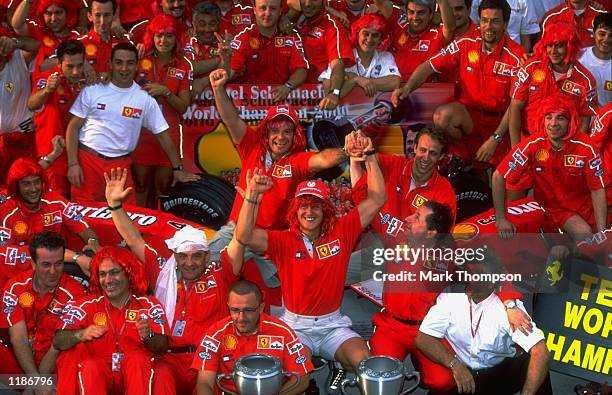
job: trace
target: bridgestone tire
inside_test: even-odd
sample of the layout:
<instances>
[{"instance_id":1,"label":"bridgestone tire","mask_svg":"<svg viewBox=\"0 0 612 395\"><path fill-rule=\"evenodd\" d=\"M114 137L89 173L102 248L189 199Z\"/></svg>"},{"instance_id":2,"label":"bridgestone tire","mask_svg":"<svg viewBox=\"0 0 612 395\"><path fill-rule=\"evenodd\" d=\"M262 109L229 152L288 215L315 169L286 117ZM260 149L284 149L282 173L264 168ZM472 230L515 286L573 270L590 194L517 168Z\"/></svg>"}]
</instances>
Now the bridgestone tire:
<instances>
[{"instance_id":1,"label":"bridgestone tire","mask_svg":"<svg viewBox=\"0 0 612 395\"><path fill-rule=\"evenodd\" d=\"M488 210L493 206L491 189L482 180L476 177L464 173L449 179L456 193L457 199L457 211L456 224L463 221Z\"/></svg>"}]
</instances>

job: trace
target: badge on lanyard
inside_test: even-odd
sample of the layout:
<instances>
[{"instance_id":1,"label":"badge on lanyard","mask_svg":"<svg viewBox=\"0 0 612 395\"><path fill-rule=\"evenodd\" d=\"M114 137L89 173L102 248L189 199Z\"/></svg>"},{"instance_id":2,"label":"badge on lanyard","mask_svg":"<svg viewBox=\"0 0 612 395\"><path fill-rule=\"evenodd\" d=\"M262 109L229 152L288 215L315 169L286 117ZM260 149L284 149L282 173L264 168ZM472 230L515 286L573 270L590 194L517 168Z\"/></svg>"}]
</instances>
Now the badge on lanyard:
<instances>
[{"instance_id":1,"label":"badge on lanyard","mask_svg":"<svg viewBox=\"0 0 612 395\"><path fill-rule=\"evenodd\" d=\"M121 362L123 358L124 354L120 352L114 352L112 355L112 371L115 372L119 372L121 368Z\"/></svg>"},{"instance_id":2,"label":"badge on lanyard","mask_svg":"<svg viewBox=\"0 0 612 395\"><path fill-rule=\"evenodd\" d=\"M183 335L186 324L187 323L183 320L176 320L174 326L173 333L172 331L172 336L177 337L182 337Z\"/></svg>"}]
</instances>

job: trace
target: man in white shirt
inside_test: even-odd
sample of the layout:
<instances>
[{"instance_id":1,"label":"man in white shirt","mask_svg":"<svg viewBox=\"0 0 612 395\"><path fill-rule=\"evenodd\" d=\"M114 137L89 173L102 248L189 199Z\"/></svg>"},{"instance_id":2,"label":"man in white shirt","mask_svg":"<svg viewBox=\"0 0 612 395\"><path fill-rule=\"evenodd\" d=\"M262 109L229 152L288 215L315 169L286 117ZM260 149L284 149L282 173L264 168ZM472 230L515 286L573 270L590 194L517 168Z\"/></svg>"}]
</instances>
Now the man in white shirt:
<instances>
[{"instance_id":1,"label":"man in white shirt","mask_svg":"<svg viewBox=\"0 0 612 395\"><path fill-rule=\"evenodd\" d=\"M585 48L583 55L579 58L579 62L587 68L592 73L596 80L598 98L600 107L612 101L612 13L608 12L599 14L593 21L593 26L595 46Z\"/></svg>"},{"instance_id":2,"label":"man in white shirt","mask_svg":"<svg viewBox=\"0 0 612 395\"><path fill-rule=\"evenodd\" d=\"M68 162L68 180L72 184L71 195L73 200L82 201L105 201L105 182L103 174L113 168L130 168L131 161L130 154L136 147L142 126L148 129L158 138L160 144L170 160L174 171L174 180L183 182L197 180L197 175L184 172L177 150L168 133L168 126L155 99L134 82L138 59L137 49L131 43L119 43L113 47L111 54L111 83L89 86L82 90L69 112L74 116L68 124L66 135ZM132 193L127 203L136 203ZM131 175L128 179L128 184L132 185Z\"/></svg>"},{"instance_id":3,"label":"man in white shirt","mask_svg":"<svg viewBox=\"0 0 612 395\"><path fill-rule=\"evenodd\" d=\"M504 305L494 292L497 283L480 279L471 279L466 286L465 293L441 293L421 324L416 341L417 346L427 357L451 370L457 386L447 394L465 393L486 394L513 394L521 390L521 395L534 394L552 394L548 372L549 355L542 332L533 325L534 330L527 335L518 330L513 332L510 327ZM471 275L487 275L504 273L499 260L487 251L483 260L469 263L467 269ZM442 337L449 342L456 354L452 355L442 343ZM517 301L518 308L524 310L522 303Z\"/></svg>"}]
</instances>

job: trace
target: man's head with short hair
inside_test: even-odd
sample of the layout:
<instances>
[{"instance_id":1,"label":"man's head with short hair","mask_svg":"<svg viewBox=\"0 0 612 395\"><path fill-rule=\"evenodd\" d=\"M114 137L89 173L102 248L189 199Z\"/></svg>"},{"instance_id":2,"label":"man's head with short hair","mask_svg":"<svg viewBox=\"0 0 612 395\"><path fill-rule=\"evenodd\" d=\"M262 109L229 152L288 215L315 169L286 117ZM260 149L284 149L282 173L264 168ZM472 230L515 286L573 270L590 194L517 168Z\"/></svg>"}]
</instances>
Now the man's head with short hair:
<instances>
[{"instance_id":1,"label":"man's head with short hair","mask_svg":"<svg viewBox=\"0 0 612 395\"><path fill-rule=\"evenodd\" d=\"M123 88L128 88L132 86L138 64L138 51L133 44L126 42L120 42L113 47L111 53L110 67L111 73L111 82L118 87Z\"/></svg>"},{"instance_id":2,"label":"man's head with short hair","mask_svg":"<svg viewBox=\"0 0 612 395\"><path fill-rule=\"evenodd\" d=\"M34 235L32 240L29 245L29 250L32 263L31 263L34 270L34 277L35 287L40 291L47 292L57 287L63 273L64 265L65 240L61 235L55 232L44 231Z\"/></svg>"},{"instance_id":3,"label":"man's head with short hair","mask_svg":"<svg viewBox=\"0 0 612 395\"><path fill-rule=\"evenodd\" d=\"M596 54L601 58L608 59L612 56L612 12L607 12L605 13L601 13L596 16L593 23L593 28Z\"/></svg>"},{"instance_id":4,"label":"man's head with short hair","mask_svg":"<svg viewBox=\"0 0 612 395\"><path fill-rule=\"evenodd\" d=\"M277 25L281 15L281 0L254 0L254 13L257 27L261 29L274 29Z\"/></svg>"},{"instance_id":5,"label":"man's head with short hair","mask_svg":"<svg viewBox=\"0 0 612 395\"><path fill-rule=\"evenodd\" d=\"M432 127L430 128L424 128L419 131L415 137L414 144L414 151L415 155L412 169L413 173L413 176L418 176L424 178L432 174L435 170L444 150L446 143L446 139L443 130L437 127Z\"/></svg>"},{"instance_id":6,"label":"man's head with short hair","mask_svg":"<svg viewBox=\"0 0 612 395\"><path fill-rule=\"evenodd\" d=\"M328 1L322 0L300 0L300 6L303 14L306 18L311 20L316 18L324 12L326 12L325 8Z\"/></svg>"},{"instance_id":7,"label":"man's head with short hair","mask_svg":"<svg viewBox=\"0 0 612 395\"><path fill-rule=\"evenodd\" d=\"M216 39L214 33L218 31L221 18L221 11L218 5L210 1L204 1L197 4L196 5L193 11L193 16L192 20L195 30L195 34L202 43L208 45L216 44Z\"/></svg>"},{"instance_id":8,"label":"man's head with short hair","mask_svg":"<svg viewBox=\"0 0 612 395\"><path fill-rule=\"evenodd\" d=\"M60 43L56 50L56 54L63 76L67 78L70 83L74 84L83 78L84 65L85 59L85 49L83 45L80 41L73 39L69 39Z\"/></svg>"},{"instance_id":9,"label":"man's head with short hair","mask_svg":"<svg viewBox=\"0 0 612 395\"><path fill-rule=\"evenodd\" d=\"M106 40L110 39L112 20L117 7L116 0L93 0L89 2L87 18L93 26L93 30L104 39Z\"/></svg>"},{"instance_id":10,"label":"man's head with short hair","mask_svg":"<svg viewBox=\"0 0 612 395\"><path fill-rule=\"evenodd\" d=\"M480 4L478 8L478 12L479 18L482 14L482 11L487 9L496 10L501 10L503 18L503 22L507 23L510 19L512 9L506 0L483 0Z\"/></svg>"},{"instance_id":11,"label":"man's head with short hair","mask_svg":"<svg viewBox=\"0 0 612 395\"><path fill-rule=\"evenodd\" d=\"M414 34L418 34L426 30L430 26L435 10L436 4L436 0L409 0L406 4L406 13L409 29Z\"/></svg>"},{"instance_id":12,"label":"man's head with short hair","mask_svg":"<svg viewBox=\"0 0 612 395\"><path fill-rule=\"evenodd\" d=\"M510 17L511 9L506 0L484 0L479 6L478 11L480 20L479 22L480 32L483 42L488 49L491 50L502 40Z\"/></svg>"},{"instance_id":13,"label":"man's head with short hair","mask_svg":"<svg viewBox=\"0 0 612 395\"><path fill-rule=\"evenodd\" d=\"M163 13L172 16L176 18L182 18L187 5L186 0L157 0L152 3L154 14Z\"/></svg>"},{"instance_id":14,"label":"man's head with short hair","mask_svg":"<svg viewBox=\"0 0 612 395\"><path fill-rule=\"evenodd\" d=\"M470 18L471 0L448 0L450 8L451 7L456 24L456 29L460 29L471 23Z\"/></svg>"},{"instance_id":15,"label":"man's head with short hair","mask_svg":"<svg viewBox=\"0 0 612 395\"><path fill-rule=\"evenodd\" d=\"M408 240L418 245L430 241L426 244L440 244L448 240L451 229L454 222L454 217L450 208L445 204L429 200L418 207L414 214L405 219L406 227L404 234Z\"/></svg>"},{"instance_id":16,"label":"man's head with short hair","mask_svg":"<svg viewBox=\"0 0 612 395\"><path fill-rule=\"evenodd\" d=\"M228 306L236 331L240 334L250 334L255 333L259 324L260 316L263 311L263 296L258 286L250 281L240 280L233 284L230 289L228 295Z\"/></svg>"}]
</instances>

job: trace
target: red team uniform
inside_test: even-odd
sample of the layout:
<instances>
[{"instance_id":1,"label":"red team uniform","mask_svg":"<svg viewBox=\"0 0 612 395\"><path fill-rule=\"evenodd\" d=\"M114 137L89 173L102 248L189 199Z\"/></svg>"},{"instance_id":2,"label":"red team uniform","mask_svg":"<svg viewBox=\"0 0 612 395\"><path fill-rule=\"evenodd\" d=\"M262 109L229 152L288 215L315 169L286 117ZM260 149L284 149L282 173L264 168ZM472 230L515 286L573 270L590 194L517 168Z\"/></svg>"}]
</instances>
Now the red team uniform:
<instances>
[{"instance_id":1,"label":"red team uniform","mask_svg":"<svg viewBox=\"0 0 612 395\"><path fill-rule=\"evenodd\" d=\"M600 109L592 124L591 131L591 140L602 155L603 161L603 167L608 175L612 174L612 139L610 138L612 121L612 102L609 102ZM606 188L608 205L609 207L612 203L612 185L609 183ZM609 218L608 223L610 222L611 218Z\"/></svg>"},{"instance_id":2,"label":"red team uniform","mask_svg":"<svg viewBox=\"0 0 612 395\"><path fill-rule=\"evenodd\" d=\"M245 29L236 36L230 45L234 50L234 54L231 59L231 69L237 72L237 83L256 84L284 84L298 68L308 69L308 63L303 54L301 38L295 35L286 35L278 31L270 37L266 37L261 34L255 24Z\"/></svg>"},{"instance_id":3,"label":"red team uniform","mask_svg":"<svg viewBox=\"0 0 612 395\"><path fill-rule=\"evenodd\" d=\"M237 333L231 317L224 318L212 325L207 331L199 346L191 368L200 371L213 371L219 374L230 374L233 370L234 364L239 357L254 353L262 353L274 356L280 361L283 370L289 372L296 372L302 377L313 370L312 364L301 341L290 327L281 320L262 313L259 319L259 323L256 333L247 335ZM230 390L236 391L233 381L227 380L222 383ZM216 394L222 394L220 390L215 387Z\"/></svg>"},{"instance_id":4,"label":"red team uniform","mask_svg":"<svg viewBox=\"0 0 612 395\"><path fill-rule=\"evenodd\" d=\"M255 18L253 8L250 6L246 6L239 4L234 4L230 10L224 14L222 13L218 31L223 36L226 31L234 37L243 30L255 22Z\"/></svg>"},{"instance_id":5,"label":"red team uniform","mask_svg":"<svg viewBox=\"0 0 612 395\"><path fill-rule=\"evenodd\" d=\"M109 72L111 52L114 45L120 42L127 42L127 39L118 39L111 35L110 41L103 40L92 28L88 33L78 38L78 40L85 46L85 59L92 67L96 73Z\"/></svg>"},{"instance_id":6,"label":"red team uniform","mask_svg":"<svg viewBox=\"0 0 612 395\"><path fill-rule=\"evenodd\" d=\"M587 0L583 13L579 15L575 15L575 11L572 7L570 1L560 5L550 10L543 16L541 24L542 26L542 33L543 35L547 27L556 22L563 21L568 22L575 26L576 26L581 43L583 47L594 46L594 38L593 23L594 19L598 14L607 12L594 6L593 2L591 0Z\"/></svg>"},{"instance_id":7,"label":"red team uniform","mask_svg":"<svg viewBox=\"0 0 612 395\"><path fill-rule=\"evenodd\" d=\"M32 79L36 80L40 72L39 69L40 64L46 59L54 55L57 47L62 41L70 39L78 39L80 35L77 31L71 31L70 34L65 37L60 38L56 37L53 33L44 26L42 26L33 21L28 21L28 35L38 41L40 44L36 57L34 70L32 74Z\"/></svg>"},{"instance_id":8,"label":"red team uniform","mask_svg":"<svg viewBox=\"0 0 612 395\"><path fill-rule=\"evenodd\" d=\"M474 128L471 134L459 145L452 147L453 151L467 161L471 161L480 147L491 135L495 131L502 119L509 105L512 79L517 72L521 58L525 52L524 48L512 41L505 33L493 52L487 54L482 49L483 44L480 36L466 36L452 42L438 54L432 57L429 61L435 72L443 74L458 69L460 85L459 90L460 96L458 101L466 107L472 119ZM510 147L508 136L504 136L502 142L497 146L496 151L489 163L494 165L498 163L508 151Z\"/></svg>"}]
</instances>

